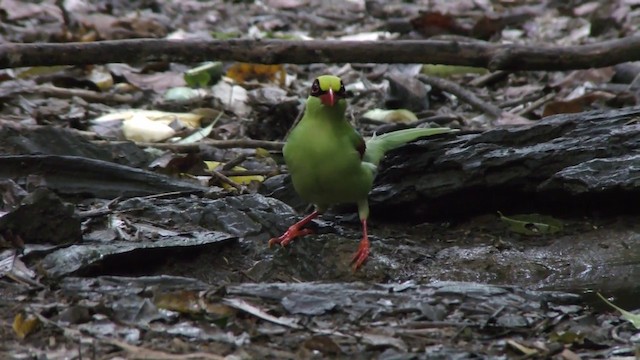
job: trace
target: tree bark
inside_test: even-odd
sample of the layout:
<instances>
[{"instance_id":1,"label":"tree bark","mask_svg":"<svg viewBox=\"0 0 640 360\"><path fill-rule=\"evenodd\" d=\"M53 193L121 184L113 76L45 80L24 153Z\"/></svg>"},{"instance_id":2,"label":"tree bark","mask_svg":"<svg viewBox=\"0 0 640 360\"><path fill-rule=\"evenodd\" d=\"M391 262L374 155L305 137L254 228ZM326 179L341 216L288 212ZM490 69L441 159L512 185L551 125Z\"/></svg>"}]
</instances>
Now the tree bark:
<instances>
[{"instance_id":1,"label":"tree bark","mask_svg":"<svg viewBox=\"0 0 640 360\"><path fill-rule=\"evenodd\" d=\"M640 106L623 109L560 115L547 118L534 125L490 130L479 134L454 135L418 141L390 152L383 161L370 197L374 210L402 218L447 218L499 211L547 212L560 214L580 215L598 213L637 213L640 196L640 123L636 120L640 113Z\"/></svg>"}]
</instances>

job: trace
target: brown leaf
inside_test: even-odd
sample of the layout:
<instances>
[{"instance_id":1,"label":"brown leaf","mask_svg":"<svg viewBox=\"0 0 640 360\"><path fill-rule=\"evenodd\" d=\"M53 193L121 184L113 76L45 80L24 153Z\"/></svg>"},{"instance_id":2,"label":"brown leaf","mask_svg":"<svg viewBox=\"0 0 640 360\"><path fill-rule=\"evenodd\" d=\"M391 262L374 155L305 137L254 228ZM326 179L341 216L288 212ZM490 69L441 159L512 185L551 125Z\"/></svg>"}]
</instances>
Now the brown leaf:
<instances>
[{"instance_id":1,"label":"brown leaf","mask_svg":"<svg viewBox=\"0 0 640 360\"><path fill-rule=\"evenodd\" d=\"M525 118L516 114L513 114L505 111L494 121L494 125L498 126L511 125L529 125L535 123L534 121Z\"/></svg>"},{"instance_id":2,"label":"brown leaf","mask_svg":"<svg viewBox=\"0 0 640 360\"><path fill-rule=\"evenodd\" d=\"M573 71L568 75L562 79L549 85L552 87L572 87L586 83L584 82L599 83L607 83L611 81L615 73L614 67L606 67L602 68L597 68Z\"/></svg>"},{"instance_id":3,"label":"brown leaf","mask_svg":"<svg viewBox=\"0 0 640 360\"><path fill-rule=\"evenodd\" d=\"M332 355L336 356L342 353L342 349L340 347L331 337L322 335L316 335L306 340L303 345L306 348L310 350L315 350L320 352L326 355Z\"/></svg>"},{"instance_id":4,"label":"brown leaf","mask_svg":"<svg viewBox=\"0 0 640 360\"><path fill-rule=\"evenodd\" d=\"M200 155L192 153L186 154L176 154L172 152L167 152L153 161L148 167L157 172L172 175L177 175L185 173L198 175L203 173L202 159Z\"/></svg>"},{"instance_id":5,"label":"brown leaf","mask_svg":"<svg viewBox=\"0 0 640 360\"><path fill-rule=\"evenodd\" d=\"M560 355L563 358L561 359L570 360L580 360L581 358L582 357L578 355L572 351L568 349L564 349Z\"/></svg>"},{"instance_id":6,"label":"brown leaf","mask_svg":"<svg viewBox=\"0 0 640 360\"><path fill-rule=\"evenodd\" d=\"M558 101L552 102L546 105L543 111L543 117L544 117L556 114L581 112L587 110L590 105L599 100L607 101L612 99L616 96L609 93L599 91L586 94L580 97L574 99L563 101Z\"/></svg>"},{"instance_id":7,"label":"brown leaf","mask_svg":"<svg viewBox=\"0 0 640 360\"><path fill-rule=\"evenodd\" d=\"M540 15L545 8L541 6L521 6L511 10L500 13L489 13L480 18L475 24L471 33L476 38L487 40L497 33L501 32L505 27L514 28L519 28L533 17Z\"/></svg>"},{"instance_id":8,"label":"brown leaf","mask_svg":"<svg viewBox=\"0 0 640 360\"><path fill-rule=\"evenodd\" d=\"M411 20L411 24L413 28L427 38L432 36L446 34L466 35L470 32L455 21L454 15L444 14L440 12L434 12L428 11L422 13L417 17Z\"/></svg>"},{"instance_id":9,"label":"brown leaf","mask_svg":"<svg viewBox=\"0 0 640 360\"><path fill-rule=\"evenodd\" d=\"M45 2L38 4L34 2L27 2L20 0L0 0L0 9L2 9L5 14L3 16L3 20L15 21L25 19L34 20L41 17L55 17L61 19L61 13L56 5Z\"/></svg>"},{"instance_id":10,"label":"brown leaf","mask_svg":"<svg viewBox=\"0 0 640 360\"><path fill-rule=\"evenodd\" d=\"M590 14L597 10L602 5L601 2L597 1L592 1L594 2L589 2L579 5L574 8L573 7L573 12L574 16L578 17L582 17Z\"/></svg>"},{"instance_id":11,"label":"brown leaf","mask_svg":"<svg viewBox=\"0 0 640 360\"><path fill-rule=\"evenodd\" d=\"M556 101L548 103L544 108L542 117L545 117L556 114L569 113L576 113L584 111L585 104L583 100L579 98L571 100L567 101Z\"/></svg>"},{"instance_id":12,"label":"brown leaf","mask_svg":"<svg viewBox=\"0 0 640 360\"><path fill-rule=\"evenodd\" d=\"M94 30L97 34L98 39L105 40L137 38L158 38L166 36L168 32L168 27L163 20L147 13L138 14L127 17L118 17L107 14L94 13L89 15L83 14L77 14L76 17L85 28Z\"/></svg>"},{"instance_id":13,"label":"brown leaf","mask_svg":"<svg viewBox=\"0 0 640 360\"><path fill-rule=\"evenodd\" d=\"M128 82L144 90L152 90L161 93L170 88L181 86L185 86L186 84L182 75L176 72L169 71L165 72L161 72L150 74L142 74L131 72L124 74Z\"/></svg>"}]
</instances>

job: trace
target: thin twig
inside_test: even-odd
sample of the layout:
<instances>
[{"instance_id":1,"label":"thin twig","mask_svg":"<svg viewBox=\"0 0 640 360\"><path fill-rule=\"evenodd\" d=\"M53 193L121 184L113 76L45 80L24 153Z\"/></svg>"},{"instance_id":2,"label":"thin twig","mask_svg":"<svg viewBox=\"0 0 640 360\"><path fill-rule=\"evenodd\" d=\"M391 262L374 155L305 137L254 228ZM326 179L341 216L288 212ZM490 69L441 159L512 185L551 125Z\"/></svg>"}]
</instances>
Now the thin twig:
<instances>
[{"instance_id":1,"label":"thin twig","mask_svg":"<svg viewBox=\"0 0 640 360\"><path fill-rule=\"evenodd\" d=\"M247 159L247 154L241 153L236 157L225 164L219 169L215 169L217 170L224 171L232 170L234 167L239 165Z\"/></svg>"},{"instance_id":2,"label":"thin twig","mask_svg":"<svg viewBox=\"0 0 640 360\"><path fill-rule=\"evenodd\" d=\"M306 104L305 103L305 108L302 109L298 114L292 125L287 132L284 139L287 140L291 132L298 124L302 118L304 114L306 108Z\"/></svg>"},{"instance_id":3,"label":"thin twig","mask_svg":"<svg viewBox=\"0 0 640 360\"><path fill-rule=\"evenodd\" d=\"M442 78L438 78L424 75L418 75L418 79L423 82L444 91L454 95L464 102L467 103L476 109L495 118L499 118L502 114L503 110L496 106L482 100L474 94L457 84Z\"/></svg>"},{"instance_id":4,"label":"thin twig","mask_svg":"<svg viewBox=\"0 0 640 360\"><path fill-rule=\"evenodd\" d=\"M76 97L89 101L108 103L129 104L135 101L135 96L128 94L121 94L103 93L89 90L81 89L64 88L48 85L41 85L17 89L16 92L33 94L34 93L47 97L60 98L64 98L66 99Z\"/></svg>"},{"instance_id":5,"label":"thin twig","mask_svg":"<svg viewBox=\"0 0 640 360\"><path fill-rule=\"evenodd\" d=\"M525 108L515 113L516 115L523 116L530 113L538 108L542 106L555 97L557 95L554 93L550 93L535 101Z\"/></svg>"},{"instance_id":6,"label":"thin twig","mask_svg":"<svg viewBox=\"0 0 640 360\"><path fill-rule=\"evenodd\" d=\"M227 184L233 187L239 191L240 193L244 193L247 189L245 187L239 184L228 177L224 175L218 171L214 170L210 170L211 174L223 183Z\"/></svg>"},{"instance_id":7,"label":"thin twig","mask_svg":"<svg viewBox=\"0 0 640 360\"><path fill-rule=\"evenodd\" d=\"M543 91L535 91L530 93L529 93L518 98L513 99L504 101L499 103L498 106L503 109L508 108L514 108L520 105L533 102L538 100L546 95Z\"/></svg>"},{"instance_id":8,"label":"thin twig","mask_svg":"<svg viewBox=\"0 0 640 360\"><path fill-rule=\"evenodd\" d=\"M129 344L123 341L114 339L99 340L105 344L116 346L123 350L127 353L127 358L136 359L182 360L193 360L197 359L208 360L224 360L226 357L210 353L200 352L196 352L181 354L175 354Z\"/></svg>"},{"instance_id":9,"label":"thin twig","mask_svg":"<svg viewBox=\"0 0 640 360\"><path fill-rule=\"evenodd\" d=\"M224 175L229 177L242 176L271 176L276 175L282 173L281 169L273 169L271 170L234 170L220 171L220 173Z\"/></svg>"},{"instance_id":10,"label":"thin twig","mask_svg":"<svg viewBox=\"0 0 640 360\"><path fill-rule=\"evenodd\" d=\"M510 72L506 71L498 70L500 71L494 71L478 77L470 81L469 85L476 87L484 87L488 85L498 81L508 76Z\"/></svg>"}]
</instances>

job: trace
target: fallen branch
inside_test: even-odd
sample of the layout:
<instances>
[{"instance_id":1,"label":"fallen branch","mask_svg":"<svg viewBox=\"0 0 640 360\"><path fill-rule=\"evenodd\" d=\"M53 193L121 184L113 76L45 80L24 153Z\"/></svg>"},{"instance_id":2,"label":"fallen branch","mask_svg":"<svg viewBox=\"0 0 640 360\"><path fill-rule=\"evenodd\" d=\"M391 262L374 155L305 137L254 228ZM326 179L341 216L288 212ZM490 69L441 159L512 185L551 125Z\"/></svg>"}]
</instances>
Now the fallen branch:
<instances>
[{"instance_id":1,"label":"fallen branch","mask_svg":"<svg viewBox=\"0 0 640 360\"><path fill-rule=\"evenodd\" d=\"M199 152L202 145L208 145L214 147L227 149L228 148L263 148L269 150L281 150L284 144L283 142L275 141L258 140L248 139L233 139L231 140L205 140L197 143L185 144L159 143L135 142L136 145L140 147L152 147L165 150L169 150L177 152L183 152L187 153L192 152ZM95 140L91 142L97 145L116 144L130 143L128 141L119 141Z\"/></svg>"},{"instance_id":2,"label":"fallen branch","mask_svg":"<svg viewBox=\"0 0 640 360\"><path fill-rule=\"evenodd\" d=\"M134 102L135 98L129 94L121 94L103 93L90 90L80 89L63 88L54 86L43 85L18 90L21 93L33 94L35 93L46 97L63 98L71 98L76 96L88 101L92 101L101 102L109 104L115 103L116 104L129 104Z\"/></svg>"},{"instance_id":3,"label":"fallen branch","mask_svg":"<svg viewBox=\"0 0 640 360\"><path fill-rule=\"evenodd\" d=\"M263 170L239 170L219 171L219 173L228 177L243 176L272 176L283 173L283 170L277 169Z\"/></svg>"},{"instance_id":4,"label":"fallen branch","mask_svg":"<svg viewBox=\"0 0 640 360\"><path fill-rule=\"evenodd\" d=\"M445 79L423 75L419 75L418 79L422 82L454 95L466 103L467 103L476 109L486 114L495 118L499 118L503 114L503 110L494 105L484 101L471 92L465 89L461 86L451 81Z\"/></svg>"},{"instance_id":5,"label":"fallen branch","mask_svg":"<svg viewBox=\"0 0 640 360\"><path fill-rule=\"evenodd\" d=\"M555 93L550 93L543 96L534 101L528 106L520 111L514 112L515 114L520 116L524 116L543 106L548 102L552 100L557 94L554 92Z\"/></svg>"},{"instance_id":6,"label":"fallen branch","mask_svg":"<svg viewBox=\"0 0 640 360\"><path fill-rule=\"evenodd\" d=\"M235 61L271 64L289 63L296 64L323 63L428 63L484 67L493 70L562 70L604 67L626 62L640 60L640 35L585 45L563 46L496 44L473 41L393 40L383 41L338 41L332 40L316 41L258 40L219 40L215 41L148 39L117 40L83 43L37 43L29 44L7 43L0 45L0 68L8 68L49 65L81 65L101 63L161 61L190 63L208 60Z\"/></svg>"},{"instance_id":7,"label":"fallen branch","mask_svg":"<svg viewBox=\"0 0 640 360\"><path fill-rule=\"evenodd\" d=\"M617 213L633 211L635 202L626 200L640 198L640 189L637 185L640 173L640 126L635 120L640 117L640 106L552 116L536 121L533 125L514 128L498 128L475 134L469 133L417 142L390 152L381 163L374 188L368 197L373 213L383 210L386 219L392 218L407 222L413 215L415 220L434 219L456 216L466 217L498 210L515 213L524 211L539 212L562 216L575 216L595 211Z\"/></svg>"},{"instance_id":8,"label":"fallen branch","mask_svg":"<svg viewBox=\"0 0 640 360\"><path fill-rule=\"evenodd\" d=\"M194 359L205 360L224 360L226 357L210 353L202 352L195 352L183 354L178 354L170 353L134 345L115 339L102 340L103 343L116 346L127 352L127 358L134 359L148 359L171 360L190 360Z\"/></svg>"},{"instance_id":9,"label":"fallen branch","mask_svg":"<svg viewBox=\"0 0 640 360\"><path fill-rule=\"evenodd\" d=\"M0 157L0 180L7 179L13 179L36 175L41 176L49 188L62 195L89 196L110 199L121 196L125 198L177 191L196 193L206 192L209 188L195 183L127 166L100 160L73 156L43 155L9 155Z\"/></svg>"},{"instance_id":10,"label":"fallen branch","mask_svg":"<svg viewBox=\"0 0 640 360\"><path fill-rule=\"evenodd\" d=\"M226 184L234 188L238 191L239 194L243 194L246 193L247 188L226 176L215 170L210 170L209 172L223 184Z\"/></svg>"}]
</instances>

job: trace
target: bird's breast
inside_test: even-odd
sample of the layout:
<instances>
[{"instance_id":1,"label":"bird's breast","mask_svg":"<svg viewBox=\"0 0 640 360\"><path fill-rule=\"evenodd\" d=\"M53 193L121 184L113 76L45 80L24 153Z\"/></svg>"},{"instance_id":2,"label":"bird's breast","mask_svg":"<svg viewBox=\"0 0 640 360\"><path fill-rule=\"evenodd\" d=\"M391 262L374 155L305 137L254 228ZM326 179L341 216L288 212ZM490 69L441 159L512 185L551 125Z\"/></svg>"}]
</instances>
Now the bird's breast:
<instances>
[{"instance_id":1,"label":"bird's breast","mask_svg":"<svg viewBox=\"0 0 640 360\"><path fill-rule=\"evenodd\" d=\"M372 184L372 177L363 166L360 159L360 155L353 145L337 138L335 142L325 141L318 141L318 137L312 137L301 143L288 143L285 152L285 158L295 189L304 200L317 204L329 205L335 203L356 202L367 196Z\"/></svg>"}]
</instances>

